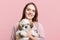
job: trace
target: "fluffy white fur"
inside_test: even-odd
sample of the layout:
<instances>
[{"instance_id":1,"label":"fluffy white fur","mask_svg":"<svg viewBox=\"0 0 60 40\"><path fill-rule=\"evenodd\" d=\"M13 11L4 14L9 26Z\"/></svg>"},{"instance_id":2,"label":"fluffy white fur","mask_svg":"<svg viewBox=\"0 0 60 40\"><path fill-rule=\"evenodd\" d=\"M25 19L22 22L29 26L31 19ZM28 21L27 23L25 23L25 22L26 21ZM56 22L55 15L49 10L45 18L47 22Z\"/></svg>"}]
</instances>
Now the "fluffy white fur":
<instances>
[{"instance_id":1,"label":"fluffy white fur","mask_svg":"<svg viewBox=\"0 0 60 40\"><path fill-rule=\"evenodd\" d=\"M28 38L26 31L30 31L29 30L31 31L31 35L36 36L37 36L37 33L33 30L31 29L30 25L30 21L27 19L23 19L20 23L20 24L22 28L22 30L18 30L16 33L17 36L19 33L25 37L22 38L18 40L29 40L29 36ZM22 26L23 24L23 28Z\"/></svg>"}]
</instances>

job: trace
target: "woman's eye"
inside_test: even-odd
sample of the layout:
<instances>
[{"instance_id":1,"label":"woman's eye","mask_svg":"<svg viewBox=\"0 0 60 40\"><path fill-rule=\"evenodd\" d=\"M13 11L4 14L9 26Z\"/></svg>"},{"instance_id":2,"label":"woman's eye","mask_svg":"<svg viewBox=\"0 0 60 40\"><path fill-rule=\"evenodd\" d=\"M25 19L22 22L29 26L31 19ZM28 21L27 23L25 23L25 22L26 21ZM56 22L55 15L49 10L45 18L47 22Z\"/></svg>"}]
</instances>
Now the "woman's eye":
<instances>
[{"instance_id":1,"label":"woman's eye","mask_svg":"<svg viewBox=\"0 0 60 40\"><path fill-rule=\"evenodd\" d=\"M35 12L35 10L32 11Z\"/></svg>"}]
</instances>

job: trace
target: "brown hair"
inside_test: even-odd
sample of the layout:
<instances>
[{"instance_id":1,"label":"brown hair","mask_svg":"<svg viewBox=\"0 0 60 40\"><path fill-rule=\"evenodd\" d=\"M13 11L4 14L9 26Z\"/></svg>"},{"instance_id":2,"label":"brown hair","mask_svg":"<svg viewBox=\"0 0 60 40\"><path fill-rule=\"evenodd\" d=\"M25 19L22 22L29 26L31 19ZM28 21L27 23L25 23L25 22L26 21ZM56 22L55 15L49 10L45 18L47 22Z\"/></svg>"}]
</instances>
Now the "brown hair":
<instances>
[{"instance_id":1,"label":"brown hair","mask_svg":"<svg viewBox=\"0 0 60 40\"><path fill-rule=\"evenodd\" d=\"M26 9L31 3L35 8L35 15L33 19L32 20L33 22L37 22L38 20L38 13L36 5L32 2L29 3L25 5L27 6L24 7L22 17L20 21L26 17L25 14Z\"/></svg>"},{"instance_id":2,"label":"brown hair","mask_svg":"<svg viewBox=\"0 0 60 40\"><path fill-rule=\"evenodd\" d=\"M27 4L26 5L23 10L23 14L21 20L20 18L19 23L22 19L26 18L25 13L27 7L31 4L35 7L35 15L33 19L31 20L34 22L38 22L38 13L36 5L32 2L31 2ZM20 25L18 23L18 27L16 31L20 28ZM16 34L14 37L14 40L16 40Z\"/></svg>"}]
</instances>

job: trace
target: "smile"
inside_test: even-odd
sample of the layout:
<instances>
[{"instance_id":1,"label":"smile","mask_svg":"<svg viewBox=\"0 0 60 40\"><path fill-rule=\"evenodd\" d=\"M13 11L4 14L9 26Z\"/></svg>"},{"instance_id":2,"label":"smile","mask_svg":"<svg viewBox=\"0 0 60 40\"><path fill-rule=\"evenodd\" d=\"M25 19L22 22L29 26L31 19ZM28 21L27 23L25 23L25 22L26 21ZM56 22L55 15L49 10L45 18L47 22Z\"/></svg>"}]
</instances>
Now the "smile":
<instances>
[{"instance_id":1,"label":"smile","mask_svg":"<svg viewBox=\"0 0 60 40\"><path fill-rule=\"evenodd\" d=\"M30 14L29 12L28 16L32 16L31 12Z\"/></svg>"}]
</instances>

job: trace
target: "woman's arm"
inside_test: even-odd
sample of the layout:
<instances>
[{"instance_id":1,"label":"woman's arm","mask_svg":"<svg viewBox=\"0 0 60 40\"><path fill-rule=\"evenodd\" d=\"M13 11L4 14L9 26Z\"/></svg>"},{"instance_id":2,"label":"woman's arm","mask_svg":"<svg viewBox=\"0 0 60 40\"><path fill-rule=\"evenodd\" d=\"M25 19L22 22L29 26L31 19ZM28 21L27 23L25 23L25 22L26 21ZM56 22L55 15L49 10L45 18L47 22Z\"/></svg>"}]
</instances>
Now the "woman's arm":
<instances>
[{"instance_id":1,"label":"woman's arm","mask_svg":"<svg viewBox=\"0 0 60 40\"><path fill-rule=\"evenodd\" d=\"M16 32L19 22L18 22L14 24L12 30L11 36L11 40L16 40Z\"/></svg>"},{"instance_id":2,"label":"woman's arm","mask_svg":"<svg viewBox=\"0 0 60 40\"><path fill-rule=\"evenodd\" d=\"M31 34L30 30L29 33L27 30L27 34L30 39L31 40L35 40L35 37L31 35Z\"/></svg>"},{"instance_id":3,"label":"woman's arm","mask_svg":"<svg viewBox=\"0 0 60 40\"><path fill-rule=\"evenodd\" d=\"M16 40L16 38L15 35L16 37L15 32L15 27L13 27L11 35L11 40Z\"/></svg>"},{"instance_id":4,"label":"woman's arm","mask_svg":"<svg viewBox=\"0 0 60 40\"><path fill-rule=\"evenodd\" d=\"M43 24L37 23L35 25L37 28L38 33L38 37L29 36L31 37L29 38L32 38L34 40L45 40L45 34L44 29L42 25ZM29 34L29 33L28 32L28 34Z\"/></svg>"},{"instance_id":5,"label":"woman's arm","mask_svg":"<svg viewBox=\"0 0 60 40\"><path fill-rule=\"evenodd\" d=\"M38 29L37 27L38 33L39 36L38 37L39 40L45 40L45 34L44 29L42 25L43 24L38 23L38 27L37 25Z\"/></svg>"}]
</instances>

